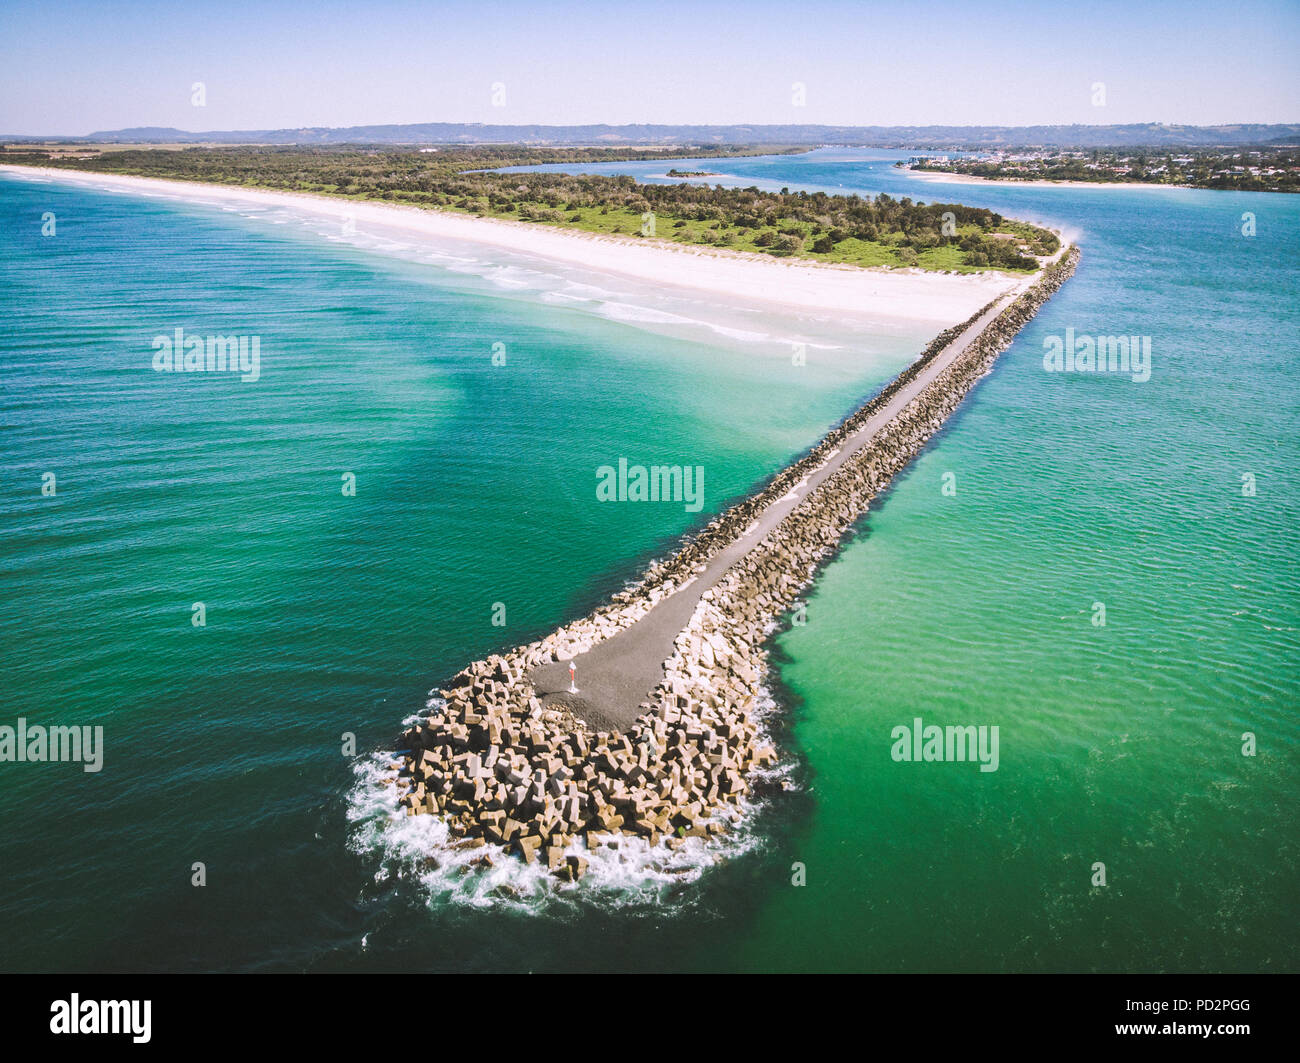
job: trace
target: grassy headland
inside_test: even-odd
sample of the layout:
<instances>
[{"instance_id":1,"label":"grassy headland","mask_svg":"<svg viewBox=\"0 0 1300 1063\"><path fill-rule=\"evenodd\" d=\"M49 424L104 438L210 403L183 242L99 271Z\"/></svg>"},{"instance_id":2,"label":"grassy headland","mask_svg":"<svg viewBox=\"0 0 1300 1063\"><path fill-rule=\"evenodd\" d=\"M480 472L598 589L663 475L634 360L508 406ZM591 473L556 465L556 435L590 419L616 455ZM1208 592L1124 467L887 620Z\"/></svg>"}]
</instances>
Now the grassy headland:
<instances>
[{"instance_id":1,"label":"grassy headland","mask_svg":"<svg viewBox=\"0 0 1300 1063\"><path fill-rule=\"evenodd\" d=\"M1031 272L1060 246L1054 233L985 210L955 204L923 203L881 195L876 198L689 184L655 185L638 183L632 177L544 172L498 173L499 168L528 165L771 154L769 149L723 148L654 149L471 147L396 150L359 148L317 149L244 146L174 150L107 150L92 157L10 148L0 154L0 161L76 170L263 188L440 209L603 234L660 239L775 256L858 266L917 267L930 270Z\"/></svg>"}]
</instances>

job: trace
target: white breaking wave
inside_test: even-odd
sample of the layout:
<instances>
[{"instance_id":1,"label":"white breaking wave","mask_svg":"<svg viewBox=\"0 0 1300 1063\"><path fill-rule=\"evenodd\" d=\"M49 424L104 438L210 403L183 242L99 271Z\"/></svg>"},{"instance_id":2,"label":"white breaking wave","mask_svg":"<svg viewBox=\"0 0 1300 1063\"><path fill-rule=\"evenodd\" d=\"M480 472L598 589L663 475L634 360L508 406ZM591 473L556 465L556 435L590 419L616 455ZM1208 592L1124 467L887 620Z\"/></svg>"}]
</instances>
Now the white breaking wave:
<instances>
[{"instance_id":1,"label":"white breaking wave","mask_svg":"<svg viewBox=\"0 0 1300 1063\"><path fill-rule=\"evenodd\" d=\"M530 864L490 843L472 848L452 837L444 820L431 814L409 815L396 804L394 752L379 752L359 760L354 770L355 784L348 798L349 848L375 864L374 881L379 886L413 885L423 893L430 907L453 905L471 908L507 908L538 916L586 905L623 910L646 908L651 912L691 903L691 887L712 867L761 847L763 841L754 826L762 802L744 801L721 816L729 820L728 831L711 839L688 838L674 851L661 844L652 848L644 838L618 834L617 847L603 846L592 852L577 840L565 852L588 860L587 874L578 882L562 882L540 862ZM760 774L770 779L790 776L792 764L781 764ZM760 718L775 707L764 691ZM421 712L402 722L409 728L426 714ZM430 709L441 702L433 698Z\"/></svg>"},{"instance_id":2,"label":"white breaking wave","mask_svg":"<svg viewBox=\"0 0 1300 1063\"><path fill-rule=\"evenodd\" d=\"M622 286L617 290L598 284L571 266L503 251L490 255L457 253L451 247L435 249L387 237L370 226L343 227L325 222L319 216L290 207L274 206L254 214L239 211L243 217L280 224L292 222L331 243L350 245L364 251L431 264L449 273L473 277L511 295L529 295L544 303L584 309L605 319L635 326L668 328L674 332L718 337L750 347L759 343L784 355L796 343L810 350L834 351L847 349L837 331L832 337L822 333L833 324L818 319L819 315L799 315L799 332L777 332L738 327L735 323L677 310L703 310L713 316L723 309L715 303L649 289L634 291ZM726 307L726 313L737 318L770 318L772 323L784 326L797 323L788 315L770 315L751 307ZM223 212L233 208L223 204Z\"/></svg>"}]
</instances>

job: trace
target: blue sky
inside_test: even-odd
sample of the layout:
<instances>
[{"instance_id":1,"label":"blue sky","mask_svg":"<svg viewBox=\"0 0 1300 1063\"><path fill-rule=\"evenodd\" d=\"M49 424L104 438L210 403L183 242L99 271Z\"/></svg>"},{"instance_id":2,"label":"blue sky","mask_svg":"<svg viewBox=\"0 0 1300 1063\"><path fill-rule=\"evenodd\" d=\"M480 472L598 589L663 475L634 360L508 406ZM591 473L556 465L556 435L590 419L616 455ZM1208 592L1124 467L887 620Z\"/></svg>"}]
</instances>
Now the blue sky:
<instances>
[{"instance_id":1,"label":"blue sky","mask_svg":"<svg viewBox=\"0 0 1300 1063\"><path fill-rule=\"evenodd\" d=\"M898 0L894 3L742 0L651 3L351 1L166 3L5 0L0 4L0 133L70 135L146 124L200 130L445 121L566 124L595 122L913 124L1300 122L1300 1L1244 0L1231 4L1078 0L1034 3ZM193 83L205 84L205 107L191 103ZM1104 106L1093 103L1095 83L1105 85ZM797 105L795 83L804 85L804 105Z\"/></svg>"}]
</instances>

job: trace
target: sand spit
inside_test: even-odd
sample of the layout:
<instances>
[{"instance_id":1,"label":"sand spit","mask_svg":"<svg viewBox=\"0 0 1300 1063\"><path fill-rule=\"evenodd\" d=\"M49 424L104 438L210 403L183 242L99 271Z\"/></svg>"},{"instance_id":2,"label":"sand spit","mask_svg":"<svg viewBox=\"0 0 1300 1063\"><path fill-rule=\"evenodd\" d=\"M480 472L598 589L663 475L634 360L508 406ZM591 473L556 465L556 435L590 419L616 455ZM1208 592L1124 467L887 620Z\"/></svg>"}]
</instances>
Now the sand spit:
<instances>
[{"instance_id":1,"label":"sand spit","mask_svg":"<svg viewBox=\"0 0 1300 1063\"><path fill-rule=\"evenodd\" d=\"M312 194L143 177L1 164L0 173L15 177L57 181L122 192L159 196L224 207L285 207L338 222L341 232L372 225L435 249L472 244L561 263L601 274L622 276L670 290L681 290L746 305L834 315L850 320L879 319L932 323L961 320L989 301L1014 289L1024 278L998 272L956 274L910 269L867 268L794 260L732 250L682 244L666 240L578 232L547 225L473 216L465 213Z\"/></svg>"}]
</instances>

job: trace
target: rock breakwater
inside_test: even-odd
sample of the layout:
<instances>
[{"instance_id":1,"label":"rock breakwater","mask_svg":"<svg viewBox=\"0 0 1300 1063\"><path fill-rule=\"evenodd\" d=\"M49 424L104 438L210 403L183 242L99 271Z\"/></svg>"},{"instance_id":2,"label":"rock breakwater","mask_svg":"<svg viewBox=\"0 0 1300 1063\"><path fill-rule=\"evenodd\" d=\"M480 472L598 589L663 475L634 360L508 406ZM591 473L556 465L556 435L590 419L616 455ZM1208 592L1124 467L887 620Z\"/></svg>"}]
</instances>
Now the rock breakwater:
<instances>
[{"instance_id":1,"label":"rock breakwater","mask_svg":"<svg viewBox=\"0 0 1300 1063\"><path fill-rule=\"evenodd\" d=\"M771 503L782 500L824 465L989 308L939 335L906 371L759 491L719 515L671 557L648 567L640 581L591 614L536 642L475 662L453 677L429 703L428 713L402 735L394 762L396 798L408 815L441 815L458 846L482 848L484 863L511 852L530 863L540 861L563 880L576 881L588 870L585 853L631 834L672 848L728 830L758 771L775 764L777 751L765 739L755 711L768 665L764 643L775 626L881 490L918 453L1022 327L1073 272L1080 253L1073 247L1002 311L905 406L847 457L704 592L664 667L662 682L649 693L640 716L627 729L596 730L557 702L540 699L527 676L538 665L572 659L637 622L666 597L688 587L714 556L742 538Z\"/></svg>"}]
</instances>

